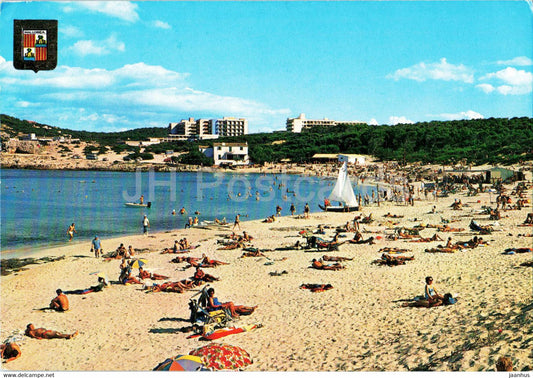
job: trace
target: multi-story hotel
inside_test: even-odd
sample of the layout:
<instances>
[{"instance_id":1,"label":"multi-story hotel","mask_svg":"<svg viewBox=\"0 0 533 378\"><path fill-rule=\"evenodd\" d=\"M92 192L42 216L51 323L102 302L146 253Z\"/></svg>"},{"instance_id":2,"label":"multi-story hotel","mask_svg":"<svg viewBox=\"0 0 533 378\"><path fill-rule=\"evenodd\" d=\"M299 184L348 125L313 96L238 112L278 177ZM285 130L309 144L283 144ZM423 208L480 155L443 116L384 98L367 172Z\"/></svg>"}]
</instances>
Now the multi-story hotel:
<instances>
[{"instance_id":1,"label":"multi-story hotel","mask_svg":"<svg viewBox=\"0 0 533 378\"><path fill-rule=\"evenodd\" d=\"M220 136L238 136L248 134L248 120L241 118L225 117L222 119L217 119L215 126L215 133Z\"/></svg>"},{"instance_id":2,"label":"multi-story hotel","mask_svg":"<svg viewBox=\"0 0 533 378\"><path fill-rule=\"evenodd\" d=\"M295 133L299 133L306 129L309 129L316 126L324 126L326 127L335 126L341 123L356 124L361 124L364 122L356 121L340 121L330 120L326 118L319 120L314 120L306 119L305 114L301 113L298 118L288 118L286 124L287 131Z\"/></svg>"},{"instance_id":3,"label":"multi-story hotel","mask_svg":"<svg viewBox=\"0 0 533 378\"><path fill-rule=\"evenodd\" d=\"M192 140L215 139L221 136L240 136L248 133L248 120L240 118L238 119L231 117L225 117L222 119L198 119L190 118L187 120L182 120L178 123L170 123L168 127L169 133L167 140Z\"/></svg>"}]
</instances>

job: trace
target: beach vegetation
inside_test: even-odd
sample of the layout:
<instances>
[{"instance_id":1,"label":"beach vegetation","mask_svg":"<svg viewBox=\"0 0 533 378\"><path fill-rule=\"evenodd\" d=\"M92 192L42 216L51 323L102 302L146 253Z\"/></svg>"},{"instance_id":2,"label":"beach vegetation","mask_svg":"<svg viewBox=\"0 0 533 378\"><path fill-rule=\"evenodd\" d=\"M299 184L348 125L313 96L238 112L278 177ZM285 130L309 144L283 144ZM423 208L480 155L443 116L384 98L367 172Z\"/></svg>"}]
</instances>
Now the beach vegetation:
<instances>
[{"instance_id":1,"label":"beach vegetation","mask_svg":"<svg viewBox=\"0 0 533 378\"><path fill-rule=\"evenodd\" d=\"M183 154L178 157L177 161L182 164L207 166L210 166L214 164L213 158L209 158L197 149L192 149L187 153Z\"/></svg>"},{"instance_id":2,"label":"beach vegetation","mask_svg":"<svg viewBox=\"0 0 533 378\"><path fill-rule=\"evenodd\" d=\"M150 153L142 152L134 152L128 155L123 158L124 161L128 161L140 159L141 160L152 160L154 159L154 155Z\"/></svg>"}]
</instances>

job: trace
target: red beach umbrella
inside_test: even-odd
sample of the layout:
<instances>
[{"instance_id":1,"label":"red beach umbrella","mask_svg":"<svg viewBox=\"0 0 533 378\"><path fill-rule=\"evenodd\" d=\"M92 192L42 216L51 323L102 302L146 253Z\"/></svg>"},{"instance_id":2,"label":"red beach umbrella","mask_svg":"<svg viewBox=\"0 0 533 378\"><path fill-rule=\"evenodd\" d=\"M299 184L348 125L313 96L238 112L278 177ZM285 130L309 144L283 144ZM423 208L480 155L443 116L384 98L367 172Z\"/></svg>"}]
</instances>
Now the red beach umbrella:
<instances>
[{"instance_id":1,"label":"red beach umbrella","mask_svg":"<svg viewBox=\"0 0 533 378\"><path fill-rule=\"evenodd\" d=\"M226 344L212 343L203 347L193 350L188 354L200 357L205 366L214 370L234 370L241 369L253 363L252 359L248 353L243 349L239 347Z\"/></svg>"}]
</instances>

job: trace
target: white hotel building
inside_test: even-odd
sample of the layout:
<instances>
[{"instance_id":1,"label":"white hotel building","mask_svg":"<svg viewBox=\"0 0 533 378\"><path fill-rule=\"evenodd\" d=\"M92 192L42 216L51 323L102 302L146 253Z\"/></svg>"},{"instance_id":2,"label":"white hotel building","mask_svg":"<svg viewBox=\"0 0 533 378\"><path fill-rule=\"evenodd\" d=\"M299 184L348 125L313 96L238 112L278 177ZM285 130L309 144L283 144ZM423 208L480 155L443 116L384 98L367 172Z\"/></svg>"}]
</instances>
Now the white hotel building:
<instances>
[{"instance_id":1,"label":"white hotel building","mask_svg":"<svg viewBox=\"0 0 533 378\"><path fill-rule=\"evenodd\" d=\"M320 120L314 120L306 119L305 114L301 113L298 118L288 118L286 122L286 127L287 131L295 133L299 133L303 130L318 126L328 127L335 126L342 123L347 124L364 124L360 121L340 121L330 120L327 118Z\"/></svg>"},{"instance_id":2,"label":"white hotel building","mask_svg":"<svg viewBox=\"0 0 533 378\"><path fill-rule=\"evenodd\" d=\"M193 140L216 139L220 136L224 137L229 136L238 136L248 134L248 120L241 118L225 117L222 119L198 119L190 118L187 120L182 120L177 123L170 123L168 127L169 132L167 140L169 141L176 140Z\"/></svg>"}]
</instances>

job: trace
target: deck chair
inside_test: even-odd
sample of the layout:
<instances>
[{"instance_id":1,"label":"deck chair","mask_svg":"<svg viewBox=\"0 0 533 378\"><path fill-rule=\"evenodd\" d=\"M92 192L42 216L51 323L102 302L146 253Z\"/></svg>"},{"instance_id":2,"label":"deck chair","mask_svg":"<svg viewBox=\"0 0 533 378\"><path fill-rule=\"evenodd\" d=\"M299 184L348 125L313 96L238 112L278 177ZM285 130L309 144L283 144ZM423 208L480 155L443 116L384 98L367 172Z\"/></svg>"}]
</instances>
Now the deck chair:
<instances>
[{"instance_id":1,"label":"deck chair","mask_svg":"<svg viewBox=\"0 0 533 378\"><path fill-rule=\"evenodd\" d=\"M206 333L216 328L224 328L232 319L231 315L228 310L223 309L211 311L208 310L208 295L207 291L210 284L206 285L192 297L189 302L189 307L191 311L190 320L193 326L198 326L202 328L202 332ZM198 299L194 298L199 295Z\"/></svg>"}]
</instances>

